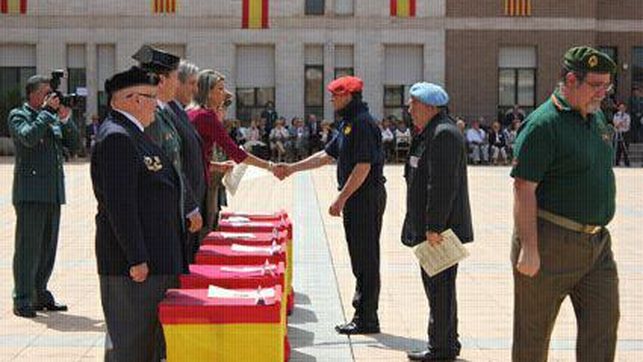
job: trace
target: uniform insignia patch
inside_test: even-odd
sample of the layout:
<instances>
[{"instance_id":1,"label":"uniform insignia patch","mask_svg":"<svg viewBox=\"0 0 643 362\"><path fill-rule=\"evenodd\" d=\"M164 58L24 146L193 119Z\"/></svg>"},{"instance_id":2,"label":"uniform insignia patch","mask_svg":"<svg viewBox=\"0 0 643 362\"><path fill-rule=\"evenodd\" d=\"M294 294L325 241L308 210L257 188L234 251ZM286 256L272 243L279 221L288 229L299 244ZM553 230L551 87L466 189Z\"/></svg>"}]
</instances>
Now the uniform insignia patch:
<instances>
[{"instance_id":1,"label":"uniform insignia patch","mask_svg":"<svg viewBox=\"0 0 643 362\"><path fill-rule=\"evenodd\" d=\"M598 64L598 60L597 56L593 55L588 60L588 64L590 68L593 68L597 66Z\"/></svg>"},{"instance_id":2,"label":"uniform insignia patch","mask_svg":"<svg viewBox=\"0 0 643 362\"><path fill-rule=\"evenodd\" d=\"M144 162L148 170L155 172L156 172L160 171L163 167L163 166L159 157L157 156L150 157L148 156L144 156Z\"/></svg>"}]
</instances>

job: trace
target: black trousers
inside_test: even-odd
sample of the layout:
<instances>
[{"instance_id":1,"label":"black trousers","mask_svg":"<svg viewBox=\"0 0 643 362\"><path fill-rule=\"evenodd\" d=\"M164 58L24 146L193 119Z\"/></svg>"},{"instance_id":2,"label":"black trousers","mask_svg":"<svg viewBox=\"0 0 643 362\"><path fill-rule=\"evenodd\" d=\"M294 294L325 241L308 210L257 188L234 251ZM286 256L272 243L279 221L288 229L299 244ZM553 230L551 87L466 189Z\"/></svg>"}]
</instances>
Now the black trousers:
<instances>
[{"instance_id":1,"label":"black trousers","mask_svg":"<svg viewBox=\"0 0 643 362\"><path fill-rule=\"evenodd\" d=\"M366 322L378 322L377 314L381 284L379 267L380 263L380 237L382 225L382 219L386 204L386 191L383 184L376 186L368 186L357 191L347 202L343 210L343 222L353 273L356 279L355 291L352 304L355 309L354 319Z\"/></svg>"},{"instance_id":2,"label":"black trousers","mask_svg":"<svg viewBox=\"0 0 643 362\"><path fill-rule=\"evenodd\" d=\"M179 287L178 277L171 275L151 275L142 283L138 283L125 276L104 276L99 276L102 306L104 312L108 336L112 344L106 348L104 361L109 362L157 362L165 357L165 341L157 310L160 302L163 298L167 289Z\"/></svg>"},{"instance_id":3,"label":"black trousers","mask_svg":"<svg viewBox=\"0 0 643 362\"><path fill-rule=\"evenodd\" d=\"M626 166L630 166L629 153L628 151L629 147L629 141L623 139L616 142L616 152L615 165L619 165L622 158L624 158L624 161Z\"/></svg>"},{"instance_id":4,"label":"black trousers","mask_svg":"<svg viewBox=\"0 0 643 362\"><path fill-rule=\"evenodd\" d=\"M458 339L458 324L456 290L456 279L458 266L457 264L431 277L421 268L422 280L424 288L430 307L428 327L428 349L432 352L439 356L454 357L460 353L461 345Z\"/></svg>"},{"instance_id":5,"label":"black trousers","mask_svg":"<svg viewBox=\"0 0 643 362\"><path fill-rule=\"evenodd\" d=\"M13 260L14 289L13 293L14 306L22 307L46 303L53 301L53 297L47 289L47 285L53 270L57 248L60 219L60 205L52 203L27 202L14 205L16 213L15 249Z\"/></svg>"}]
</instances>

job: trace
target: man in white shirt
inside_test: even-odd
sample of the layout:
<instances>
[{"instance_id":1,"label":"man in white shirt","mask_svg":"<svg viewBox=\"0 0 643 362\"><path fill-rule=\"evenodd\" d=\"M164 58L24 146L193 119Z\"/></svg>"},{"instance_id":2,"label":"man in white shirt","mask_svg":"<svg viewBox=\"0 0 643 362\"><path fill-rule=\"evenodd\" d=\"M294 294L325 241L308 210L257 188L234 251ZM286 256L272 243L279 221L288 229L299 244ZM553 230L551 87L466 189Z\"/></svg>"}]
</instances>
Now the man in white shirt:
<instances>
[{"instance_id":1,"label":"man in white shirt","mask_svg":"<svg viewBox=\"0 0 643 362\"><path fill-rule=\"evenodd\" d=\"M626 111L626 105L621 102L618 106L618 111L613 118L613 123L615 130L615 134L614 138L616 150L616 155L615 164L619 165L622 157L624 156L625 167L630 167L630 162L628 153L629 143L629 133L631 125L631 120L629 115Z\"/></svg>"},{"instance_id":2,"label":"man in white shirt","mask_svg":"<svg viewBox=\"0 0 643 362\"><path fill-rule=\"evenodd\" d=\"M487 136L484 130L481 129L479 120L475 120L472 122L472 126L466 133L466 140L471 152L470 156L475 164L480 164L481 162L488 163L488 145Z\"/></svg>"}]
</instances>

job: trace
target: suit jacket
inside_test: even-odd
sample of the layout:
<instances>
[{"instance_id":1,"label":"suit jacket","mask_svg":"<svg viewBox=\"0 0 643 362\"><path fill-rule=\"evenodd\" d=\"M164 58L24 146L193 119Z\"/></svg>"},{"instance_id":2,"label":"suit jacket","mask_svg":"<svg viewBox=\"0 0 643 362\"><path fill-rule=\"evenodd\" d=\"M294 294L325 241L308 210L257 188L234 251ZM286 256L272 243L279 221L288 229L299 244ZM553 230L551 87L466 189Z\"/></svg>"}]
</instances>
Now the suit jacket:
<instances>
[{"instance_id":1,"label":"suit jacket","mask_svg":"<svg viewBox=\"0 0 643 362\"><path fill-rule=\"evenodd\" d=\"M182 170L185 180L185 185L187 190L186 197L193 197L193 202L197 205L202 206L205 198L207 187L205 180L206 175L205 170L206 165L203 158L203 142L199 134L191 123L187 114L179 103L175 101L170 101L169 106L175 117L172 118L176 129L182 141L181 154L182 166Z\"/></svg>"},{"instance_id":2,"label":"suit jacket","mask_svg":"<svg viewBox=\"0 0 643 362\"><path fill-rule=\"evenodd\" d=\"M43 110L39 111L32 108L26 103L22 106L14 109L10 113L8 119L8 127L15 146L15 159L12 201L16 204L23 202L39 202L61 204L65 204L65 196L63 162L64 163L63 146L75 151L79 144L78 130L71 117L65 125L61 123L57 115Z\"/></svg>"},{"instance_id":3,"label":"suit jacket","mask_svg":"<svg viewBox=\"0 0 643 362\"><path fill-rule=\"evenodd\" d=\"M100 126L91 160L91 175L94 192L98 203L98 212L96 216L96 254L99 275L129 275L129 267L143 262L147 262L151 274L162 275L178 275L183 271L182 220L180 212L181 193L179 176L169 159L162 150L133 123L118 111L113 111Z\"/></svg>"},{"instance_id":4,"label":"suit jacket","mask_svg":"<svg viewBox=\"0 0 643 362\"><path fill-rule=\"evenodd\" d=\"M426 231L442 232L451 228L464 244L473 240L473 231L468 192L467 175L467 155L463 136L447 115L441 112L427 124L422 132L413 139L404 173L407 185L407 210L402 233L402 241L405 245L414 246L426 240Z\"/></svg>"}]
</instances>

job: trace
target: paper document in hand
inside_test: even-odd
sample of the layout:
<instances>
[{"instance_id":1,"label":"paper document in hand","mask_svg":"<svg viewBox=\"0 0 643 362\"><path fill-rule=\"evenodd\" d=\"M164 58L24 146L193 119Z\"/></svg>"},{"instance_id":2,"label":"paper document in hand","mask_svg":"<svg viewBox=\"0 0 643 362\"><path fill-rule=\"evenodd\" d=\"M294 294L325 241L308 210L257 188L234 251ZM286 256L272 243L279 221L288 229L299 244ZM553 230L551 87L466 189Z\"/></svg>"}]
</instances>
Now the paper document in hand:
<instances>
[{"instance_id":1,"label":"paper document in hand","mask_svg":"<svg viewBox=\"0 0 643 362\"><path fill-rule=\"evenodd\" d=\"M462 260L469 256L469 253L455 234L450 229L445 231L441 234L443 238L442 242L437 246L431 246L428 241L424 241L415 248L414 253L425 272L431 277L441 272L458 263Z\"/></svg>"},{"instance_id":2,"label":"paper document in hand","mask_svg":"<svg viewBox=\"0 0 643 362\"><path fill-rule=\"evenodd\" d=\"M232 170L226 173L223 178L222 182L226 189L233 195L235 194L237 190L241 180L247 169L248 165L244 163L242 163L234 166Z\"/></svg>"}]
</instances>

